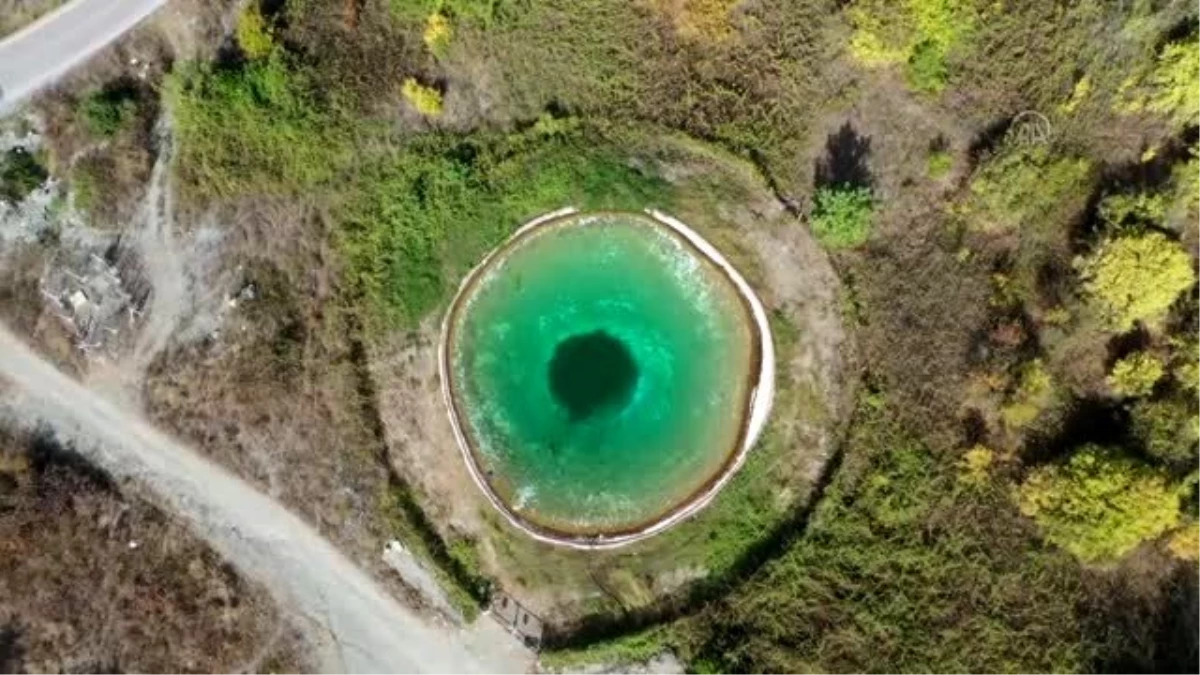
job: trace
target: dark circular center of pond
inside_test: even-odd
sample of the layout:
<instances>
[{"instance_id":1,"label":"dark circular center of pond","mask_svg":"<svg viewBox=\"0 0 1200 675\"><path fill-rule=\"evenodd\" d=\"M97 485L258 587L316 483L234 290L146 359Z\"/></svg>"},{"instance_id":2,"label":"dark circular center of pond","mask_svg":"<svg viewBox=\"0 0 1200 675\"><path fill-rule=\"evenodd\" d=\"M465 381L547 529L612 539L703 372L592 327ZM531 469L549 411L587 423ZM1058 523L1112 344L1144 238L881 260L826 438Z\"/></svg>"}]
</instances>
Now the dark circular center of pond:
<instances>
[{"instance_id":1,"label":"dark circular center of pond","mask_svg":"<svg viewBox=\"0 0 1200 675\"><path fill-rule=\"evenodd\" d=\"M623 342L603 331L598 331L571 336L557 345L549 365L549 384L556 401L566 408L572 421L584 420L603 410L620 410L629 402L638 379L638 368L628 348Z\"/></svg>"}]
</instances>

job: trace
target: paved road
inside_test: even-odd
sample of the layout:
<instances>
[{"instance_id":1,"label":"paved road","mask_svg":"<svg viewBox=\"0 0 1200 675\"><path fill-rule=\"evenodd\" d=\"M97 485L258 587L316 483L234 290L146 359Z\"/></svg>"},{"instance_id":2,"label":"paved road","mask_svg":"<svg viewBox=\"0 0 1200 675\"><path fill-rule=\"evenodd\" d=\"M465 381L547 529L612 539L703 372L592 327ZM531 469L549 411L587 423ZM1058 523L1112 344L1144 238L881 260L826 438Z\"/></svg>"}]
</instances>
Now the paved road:
<instances>
[{"instance_id":1,"label":"paved road","mask_svg":"<svg viewBox=\"0 0 1200 675\"><path fill-rule=\"evenodd\" d=\"M44 87L131 28L161 5L167 0L75 0L0 41L0 112Z\"/></svg>"}]
</instances>

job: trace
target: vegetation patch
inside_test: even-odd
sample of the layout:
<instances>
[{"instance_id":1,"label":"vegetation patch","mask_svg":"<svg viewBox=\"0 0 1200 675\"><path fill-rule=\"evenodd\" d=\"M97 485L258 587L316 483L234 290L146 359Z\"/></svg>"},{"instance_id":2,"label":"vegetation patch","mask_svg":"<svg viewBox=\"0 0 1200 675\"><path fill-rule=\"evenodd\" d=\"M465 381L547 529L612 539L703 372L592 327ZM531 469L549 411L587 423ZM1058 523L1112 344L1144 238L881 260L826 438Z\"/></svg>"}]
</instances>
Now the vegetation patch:
<instances>
[{"instance_id":1,"label":"vegetation patch","mask_svg":"<svg viewBox=\"0 0 1200 675\"><path fill-rule=\"evenodd\" d=\"M251 194L298 194L327 182L348 164L352 157L351 132L355 127L315 87L303 69L289 67L286 56L275 52L267 58L232 67L192 63L181 65L165 82L165 95L173 112L179 144L175 167L192 197L232 197Z\"/></svg>"},{"instance_id":2,"label":"vegetation patch","mask_svg":"<svg viewBox=\"0 0 1200 675\"><path fill-rule=\"evenodd\" d=\"M1018 497L1022 513L1033 518L1043 530L1047 539L1061 546L1086 562L1101 562L1115 560L1146 540L1154 538L1176 526L1180 518L1180 492L1163 472L1119 455L1110 449L1090 445L1078 450L1064 463L1036 468L1019 488Z\"/></svg>"},{"instance_id":3,"label":"vegetation patch","mask_svg":"<svg viewBox=\"0 0 1200 675\"><path fill-rule=\"evenodd\" d=\"M814 235L826 246L833 249L857 247L866 242L871 232L873 205L874 201L869 188L841 185L818 188L815 198L811 224Z\"/></svg>"},{"instance_id":4,"label":"vegetation patch","mask_svg":"<svg viewBox=\"0 0 1200 675\"><path fill-rule=\"evenodd\" d=\"M11 204L17 204L47 180L49 173L36 156L21 147L15 147L0 155L0 199Z\"/></svg>"},{"instance_id":5,"label":"vegetation patch","mask_svg":"<svg viewBox=\"0 0 1200 675\"><path fill-rule=\"evenodd\" d=\"M586 142L579 134L547 137L536 127L524 133L467 136L426 136L364 168L358 175L346 206L338 242L347 262L349 275L363 295L377 326L412 326L446 298L454 282L487 252L529 218L570 204L579 208L621 208L639 210L651 205L668 205L667 184L626 164L618 155Z\"/></svg>"}]
</instances>

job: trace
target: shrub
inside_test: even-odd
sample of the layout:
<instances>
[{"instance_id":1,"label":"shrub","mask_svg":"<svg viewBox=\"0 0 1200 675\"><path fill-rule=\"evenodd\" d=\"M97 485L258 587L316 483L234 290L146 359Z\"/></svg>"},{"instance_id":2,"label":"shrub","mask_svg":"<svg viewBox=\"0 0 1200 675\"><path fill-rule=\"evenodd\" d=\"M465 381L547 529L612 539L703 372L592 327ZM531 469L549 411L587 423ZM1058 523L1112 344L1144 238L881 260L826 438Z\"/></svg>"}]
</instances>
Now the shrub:
<instances>
[{"instance_id":1,"label":"shrub","mask_svg":"<svg viewBox=\"0 0 1200 675\"><path fill-rule=\"evenodd\" d=\"M1159 56L1157 67L1151 77L1151 81L1156 90L1148 104L1151 110L1167 115L1182 125L1196 125L1200 116L1200 43L1194 35L1191 40L1168 45Z\"/></svg>"},{"instance_id":2,"label":"shrub","mask_svg":"<svg viewBox=\"0 0 1200 675\"><path fill-rule=\"evenodd\" d=\"M1179 495L1165 473L1100 446L1090 445L1078 449L1065 463L1046 465L1033 470L1017 491L1019 509L1040 526L1046 539L1062 547L1086 562L1096 563L1115 560L1145 541L1154 538L1175 527L1180 520Z\"/></svg>"},{"instance_id":3,"label":"shrub","mask_svg":"<svg viewBox=\"0 0 1200 675\"><path fill-rule=\"evenodd\" d=\"M1184 469L1194 468L1197 464L1197 444L1200 440L1200 419L1194 406L1194 400L1181 398L1155 401L1139 401L1131 408L1130 415L1131 431L1148 454L1173 467Z\"/></svg>"},{"instance_id":4,"label":"shrub","mask_svg":"<svg viewBox=\"0 0 1200 675\"><path fill-rule=\"evenodd\" d=\"M1165 368L1163 362L1154 356L1143 352L1139 352L1130 355L1116 362L1106 382L1116 395L1124 397L1135 397L1144 396L1152 392L1155 385L1165 374Z\"/></svg>"},{"instance_id":5,"label":"shrub","mask_svg":"<svg viewBox=\"0 0 1200 675\"><path fill-rule=\"evenodd\" d=\"M445 52L448 47L453 34L452 26L449 19L439 11L435 11L427 17L423 34L423 41L431 53L439 57L444 56Z\"/></svg>"},{"instance_id":6,"label":"shrub","mask_svg":"<svg viewBox=\"0 0 1200 675\"><path fill-rule=\"evenodd\" d=\"M289 67L278 50L269 57L232 70L188 63L169 75L164 87L174 115L178 148L175 164L189 190L204 195L225 197L257 193L300 193L328 180L350 160L349 135L353 124L322 100L304 72Z\"/></svg>"},{"instance_id":7,"label":"shrub","mask_svg":"<svg viewBox=\"0 0 1200 675\"><path fill-rule=\"evenodd\" d=\"M1081 205L1087 198L1090 186L1091 166L1086 159L1056 157L1044 146L1030 147L1007 147L984 164L972 179L968 198L962 211L974 229L990 232L1019 230L1023 228L1059 227L1055 214L1061 213L1074 202Z\"/></svg>"},{"instance_id":8,"label":"shrub","mask_svg":"<svg viewBox=\"0 0 1200 675\"><path fill-rule=\"evenodd\" d=\"M1053 400L1054 394L1053 380L1040 359L1036 359L1023 365L1019 372L1015 389L1009 394L1007 402L1002 407L1000 413L1006 427L1013 429L1024 427L1033 422Z\"/></svg>"},{"instance_id":9,"label":"shrub","mask_svg":"<svg viewBox=\"0 0 1200 675\"><path fill-rule=\"evenodd\" d=\"M815 195L813 213L811 222L814 235L827 247L836 249L856 247L866 242L871 233L873 209L873 199L869 188L842 186L824 187L818 189Z\"/></svg>"},{"instance_id":10,"label":"shrub","mask_svg":"<svg viewBox=\"0 0 1200 675\"><path fill-rule=\"evenodd\" d=\"M939 179L943 177L949 173L953 167L953 157L950 152L943 150L937 150L929 153L927 160L927 172L930 178Z\"/></svg>"},{"instance_id":11,"label":"shrub","mask_svg":"<svg viewBox=\"0 0 1200 675\"><path fill-rule=\"evenodd\" d=\"M1200 558L1200 521L1193 521L1174 533L1168 541L1168 550L1176 557L1180 559L1194 562Z\"/></svg>"},{"instance_id":12,"label":"shrub","mask_svg":"<svg viewBox=\"0 0 1200 675\"><path fill-rule=\"evenodd\" d=\"M98 91L85 98L80 107L80 114L89 133L102 138L112 138L135 117L137 108L136 92L128 88L114 88Z\"/></svg>"},{"instance_id":13,"label":"shrub","mask_svg":"<svg viewBox=\"0 0 1200 675\"><path fill-rule=\"evenodd\" d=\"M947 59L949 53L964 42L974 28L977 19L972 0L906 0L902 4L884 0L856 0L847 8L847 15L855 30L850 43L851 54L861 63L870 67L906 63L906 77L912 89L929 93L939 93L946 85L949 74Z\"/></svg>"},{"instance_id":14,"label":"shrub","mask_svg":"<svg viewBox=\"0 0 1200 675\"><path fill-rule=\"evenodd\" d=\"M442 113L443 103L442 93L435 88L420 84L415 78L409 78L404 81L402 88L402 93L405 99L421 114L427 117L437 117Z\"/></svg>"},{"instance_id":15,"label":"shrub","mask_svg":"<svg viewBox=\"0 0 1200 675\"><path fill-rule=\"evenodd\" d=\"M250 59L261 59L269 56L275 47L274 40L271 29L262 13L257 1L252 0L239 15L236 30L236 40L245 55Z\"/></svg>"},{"instance_id":16,"label":"shrub","mask_svg":"<svg viewBox=\"0 0 1200 675\"><path fill-rule=\"evenodd\" d=\"M1138 192L1130 194L1116 194L1105 196L1099 204L1098 213L1101 219L1111 227L1120 229L1148 225L1161 225L1166 217L1168 205L1168 195L1158 192Z\"/></svg>"},{"instance_id":17,"label":"shrub","mask_svg":"<svg viewBox=\"0 0 1200 675\"><path fill-rule=\"evenodd\" d=\"M15 147L0 155L0 199L14 205L20 202L48 178L48 173L36 157L20 147Z\"/></svg>"},{"instance_id":18,"label":"shrub","mask_svg":"<svg viewBox=\"0 0 1200 675\"><path fill-rule=\"evenodd\" d=\"M1177 297L1196 282L1190 256L1179 244L1156 232L1110 238L1079 264L1085 292L1103 319L1111 328L1121 331L1128 330L1138 321L1154 326L1160 323Z\"/></svg>"},{"instance_id":19,"label":"shrub","mask_svg":"<svg viewBox=\"0 0 1200 675\"><path fill-rule=\"evenodd\" d=\"M976 445L967 451L959 462L959 469L958 480L966 485L977 488L986 485L991 475L991 470L996 454L990 449L981 445Z\"/></svg>"}]
</instances>

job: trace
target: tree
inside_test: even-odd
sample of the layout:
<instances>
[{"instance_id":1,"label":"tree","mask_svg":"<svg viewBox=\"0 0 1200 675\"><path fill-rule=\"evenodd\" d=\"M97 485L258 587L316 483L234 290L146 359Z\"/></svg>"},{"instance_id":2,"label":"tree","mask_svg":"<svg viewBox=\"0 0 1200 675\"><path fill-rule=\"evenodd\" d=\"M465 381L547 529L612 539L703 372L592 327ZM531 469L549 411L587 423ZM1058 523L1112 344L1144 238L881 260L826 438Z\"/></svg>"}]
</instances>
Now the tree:
<instances>
[{"instance_id":1,"label":"tree","mask_svg":"<svg viewBox=\"0 0 1200 675\"><path fill-rule=\"evenodd\" d=\"M1194 35L1190 40L1172 43L1165 47L1150 78L1154 91L1146 105L1150 110L1167 115L1181 125L1195 125L1200 117L1200 45Z\"/></svg>"},{"instance_id":2,"label":"tree","mask_svg":"<svg viewBox=\"0 0 1200 675\"><path fill-rule=\"evenodd\" d=\"M1177 297L1195 283L1190 256L1178 243L1157 232L1111 238L1103 242L1092 255L1079 263L1084 289L1103 319L1111 328L1122 331L1132 328L1139 321L1152 325L1160 323Z\"/></svg>"},{"instance_id":3,"label":"tree","mask_svg":"<svg viewBox=\"0 0 1200 675\"><path fill-rule=\"evenodd\" d=\"M1115 560L1145 541L1156 537L1177 526L1180 520L1179 495L1165 472L1101 446L1087 445L1077 450L1066 462L1047 465L1034 469L1016 492L1020 511L1040 525L1046 539L1062 547L1086 562L1096 563Z\"/></svg>"},{"instance_id":4,"label":"tree","mask_svg":"<svg viewBox=\"0 0 1200 675\"><path fill-rule=\"evenodd\" d=\"M1182 468L1195 468L1197 464L1197 444L1200 439L1200 419L1193 408L1194 398L1154 401L1141 401L1134 405L1130 411L1132 432L1148 454L1170 465Z\"/></svg>"},{"instance_id":5,"label":"tree","mask_svg":"<svg viewBox=\"0 0 1200 675\"><path fill-rule=\"evenodd\" d=\"M1117 396L1128 397L1144 396L1152 392L1155 385L1165 374L1164 364L1158 358L1144 352L1136 352L1116 362L1107 380L1108 385Z\"/></svg>"},{"instance_id":6,"label":"tree","mask_svg":"<svg viewBox=\"0 0 1200 675\"><path fill-rule=\"evenodd\" d=\"M813 214L811 223L814 234L821 243L830 248L851 248L864 244L869 237L872 224L873 199L869 188L840 185L819 188L815 194Z\"/></svg>"}]
</instances>

